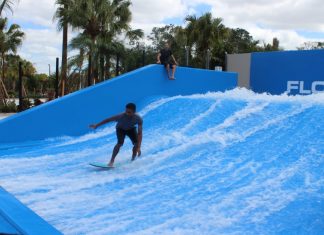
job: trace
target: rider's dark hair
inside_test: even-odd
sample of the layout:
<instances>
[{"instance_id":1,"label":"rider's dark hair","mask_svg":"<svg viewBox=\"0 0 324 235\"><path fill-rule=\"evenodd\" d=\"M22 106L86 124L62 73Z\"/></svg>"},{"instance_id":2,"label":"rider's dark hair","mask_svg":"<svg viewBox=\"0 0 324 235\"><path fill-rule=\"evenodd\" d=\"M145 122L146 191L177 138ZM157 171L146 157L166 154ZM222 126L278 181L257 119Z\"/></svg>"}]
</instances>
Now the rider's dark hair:
<instances>
[{"instance_id":1,"label":"rider's dark hair","mask_svg":"<svg viewBox=\"0 0 324 235\"><path fill-rule=\"evenodd\" d=\"M128 103L126 106L127 109L130 109L134 111L135 113L136 111L136 105L133 103Z\"/></svg>"}]
</instances>

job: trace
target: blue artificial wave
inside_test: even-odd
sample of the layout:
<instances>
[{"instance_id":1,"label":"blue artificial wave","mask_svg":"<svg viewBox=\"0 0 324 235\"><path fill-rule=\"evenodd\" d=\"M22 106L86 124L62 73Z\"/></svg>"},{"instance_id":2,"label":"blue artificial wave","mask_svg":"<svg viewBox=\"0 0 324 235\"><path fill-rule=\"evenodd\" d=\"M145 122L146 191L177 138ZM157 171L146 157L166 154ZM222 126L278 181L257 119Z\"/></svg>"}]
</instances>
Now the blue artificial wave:
<instances>
[{"instance_id":1,"label":"blue artificial wave","mask_svg":"<svg viewBox=\"0 0 324 235\"><path fill-rule=\"evenodd\" d=\"M140 112L144 119L144 135L141 158L131 163L131 145L128 139L116 160L116 169L109 171L101 171L88 165L89 162L97 161L101 162L109 160L112 149L116 141L114 123L80 137L63 137L38 141L32 141L19 144L0 144L0 184L64 234L324 234L324 121L324 94L289 97L285 95L275 96L253 93L244 89L223 92L170 97L159 99L145 106Z\"/></svg>"}]
</instances>

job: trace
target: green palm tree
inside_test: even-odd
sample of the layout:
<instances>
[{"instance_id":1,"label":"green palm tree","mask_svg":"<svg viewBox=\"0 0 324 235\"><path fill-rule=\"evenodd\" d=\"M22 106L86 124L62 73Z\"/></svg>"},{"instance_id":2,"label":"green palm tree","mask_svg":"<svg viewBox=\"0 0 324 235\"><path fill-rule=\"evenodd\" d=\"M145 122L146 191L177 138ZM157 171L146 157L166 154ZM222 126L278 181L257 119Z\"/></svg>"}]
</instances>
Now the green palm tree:
<instances>
[{"instance_id":1,"label":"green palm tree","mask_svg":"<svg viewBox=\"0 0 324 235\"><path fill-rule=\"evenodd\" d=\"M195 15L191 16L187 16L185 20L186 20L187 24L186 29L188 41L188 46L195 49L196 64L198 62L202 68L205 63L203 58L204 58L208 50L212 50L215 46L215 44L221 43L222 39L226 32L226 27L222 23L222 18L213 18L211 13L207 13L198 18Z\"/></svg>"},{"instance_id":2,"label":"green palm tree","mask_svg":"<svg viewBox=\"0 0 324 235\"><path fill-rule=\"evenodd\" d=\"M114 55L116 55L118 50L115 48L119 48L115 45L119 42L112 38L111 34L107 35L103 34L98 38L97 46L98 46L99 67L100 71L99 76L100 74L100 80L110 79L111 77L110 70L112 66L112 65L111 61Z\"/></svg>"},{"instance_id":3,"label":"green palm tree","mask_svg":"<svg viewBox=\"0 0 324 235\"><path fill-rule=\"evenodd\" d=\"M1 17L4 10L9 10L10 12L14 12L13 11L12 7L15 1L16 0L2 0L0 3L0 17ZM6 102L5 98L8 97L8 96L5 85L4 84L2 80L2 78L0 78L0 97L3 104L6 105ZM5 40L3 38L3 35L1 35L1 40Z\"/></svg>"},{"instance_id":4,"label":"green palm tree","mask_svg":"<svg viewBox=\"0 0 324 235\"><path fill-rule=\"evenodd\" d=\"M54 19L58 20L58 22L57 26L59 31L63 31L62 48L62 61L61 82L61 95L64 96L65 90L65 84L67 76L67 71L68 43L68 26L71 20L71 18L70 20L71 15L69 11L70 6L74 4L76 2L72 0L56 0L55 4L59 6L58 7L54 15Z\"/></svg>"},{"instance_id":5,"label":"green palm tree","mask_svg":"<svg viewBox=\"0 0 324 235\"><path fill-rule=\"evenodd\" d=\"M105 56L104 51L110 50L112 46L110 44L114 41L116 37L124 32L127 32L131 30L129 25L131 18L131 13L129 9L130 1L126 0L100 1L94 0L74 0L75 4L73 4L69 10L71 28L81 31L79 38L86 41L82 44L86 44L89 52L88 57L88 70L90 84L92 83L93 75L95 75L95 79L98 79L99 74L101 74L101 78L104 77L103 71ZM106 64L108 62L106 57ZM98 72L100 68L101 72Z\"/></svg>"},{"instance_id":6,"label":"green palm tree","mask_svg":"<svg viewBox=\"0 0 324 235\"><path fill-rule=\"evenodd\" d=\"M85 73L84 66L84 62L86 59L85 55L86 56L85 52L83 48L79 48L79 53L75 55L68 58L68 71L70 71L67 82L69 90L72 91L78 90L82 89L84 82L84 71Z\"/></svg>"},{"instance_id":7,"label":"green palm tree","mask_svg":"<svg viewBox=\"0 0 324 235\"><path fill-rule=\"evenodd\" d=\"M98 36L97 45L97 55L99 74L98 72L99 81L103 81L106 78L110 78L110 74L109 71L111 67L111 60L115 57L116 68L115 73L119 70L119 66L124 59L126 59L125 55L126 49L123 43L118 40L116 36L120 34L113 35L113 33L108 31L108 32L103 33ZM137 29L133 30L129 28L129 29L125 34L125 39L127 39L130 45L138 45L140 39L144 37L144 33L142 29Z\"/></svg>"},{"instance_id":8,"label":"green palm tree","mask_svg":"<svg viewBox=\"0 0 324 235\"><path fill-rule=\"evenodd\" d=\"M111 63L116 55L122 56L125 49L123 45L119 42L122 34L132 43L143 37L144 34L142 30L132 30L129 25L131 18L131 13L129 9L130 1L126 0L114 0L110 1L106 0L102 1L94 0L61 0L56 2L62 5L63 1L69 6L58 8L56 16L57 19L62 19L62 21L59 25L63 25L63 18L72 28L72 29L80 32L77 36L72 39L69 46L69 50L78 50L80 54L71 58L70 61L71 67L80 68L77 64L77 57L81 57L85 60L89 60L86 67L88 67L88 85L91 85L95 81L101 81L110 76L109 71L111 67Z\"/></svg>"},{"instance_id":9,"label":"green palm tree","mask_svg":"<svg viewBox=\"0 0 324 235\"><path fill-rule=\"evenodd\" d=\"M85 60L90 57L90 53L89 48L91 47L92 43L91 39L86 34L80 33L77 36L72 39L69 45L69 50L78 50L79 54L76 55L69 58L70 64L69 62L69 67L73 68L77 68L79 72L79 77L81 80L81 73L83 66ZM92 83L88 80L88 84Z\"/></svg>"},{"instance_id":10,"label":"green palm tree","mask_svg":"<svg viewBox=\"0 0 324 235\"><path fill-rule=\"evenodd\" d=\"M74 68L73 72L71 73L78 73L79 83L78 90L82 89L82 73L84 62L86 58L85 57L85 48L80 48L78 54L69 58L69 60L68 67L71 68L69 69Z\"/></svg>"},{"instance_id":11,"label":"green palm tree","mask_svg":"<svg viewBox=\"0 0 324 235\"><path fill-rule=\"evenodd\" d=\"M0 16L2 15L3 11L7 9L8 10L11 12L13 12L13 11L12 7L14 3L17 0L2 0L1 4L0 5Z\"/></svg>"},{"instance_id":12,"label":"green palm tree","mask_svg":"<svg viewBox=\"0 0 324 235\"><path fill-rule=\"evenodd\" d=\"M16 24L11 24L8 30L8 19L6 18L0 18L0 49L1 58L2 78L4 81L5 77L5 58L7 54L7 53L12 53L16 54L18 47L21 46L25 35L21 30L20 26Z\"/></svg>"},{"instance_id":13,"label":"green palm tree","mask_svg":"<svg viewBox=\"0 0 324 235\"><path fill-rule=\"evenodd\" d=\"M0 79L0 94L2 102L2 103L6 104L5 98L8 98L8 96L5 85L4 84L5 76L6 64L5 66L6 55L11 52L15 54L16 53L18 48L22 43L24 37L24 33L20 30L20 26L16 24L12 24L8 30L8 19L6 18L0 18L0 43L1 67L2 75Z\"/></svg>"},{"instance_id":14,"label":"green palm tree","mask_svg":"<svg viewBox=\"0 0 324 235\"><path fill-rule=\"evenodd\" d=\"M130 30L126 32L126 36L129 40L130 41L130 45L134 45L139 42L140 39L144 37L144 33L143 30L139 29L134 29L136 30Z\"/></svg>"},{"instance_id":15,"label":"green palm tree","mask_svg":"<svg viewBox=\"0 0 324 235\"><path fill-rule=\"evenodd\" d=\"M196 16L194 15L189 15L185 18L185 22L187 22L187 25L185 29L187 34L187 46L192 47L198 39L199 35L199 29L197 23L198 20Z\"/></svg>"}]
</instances>

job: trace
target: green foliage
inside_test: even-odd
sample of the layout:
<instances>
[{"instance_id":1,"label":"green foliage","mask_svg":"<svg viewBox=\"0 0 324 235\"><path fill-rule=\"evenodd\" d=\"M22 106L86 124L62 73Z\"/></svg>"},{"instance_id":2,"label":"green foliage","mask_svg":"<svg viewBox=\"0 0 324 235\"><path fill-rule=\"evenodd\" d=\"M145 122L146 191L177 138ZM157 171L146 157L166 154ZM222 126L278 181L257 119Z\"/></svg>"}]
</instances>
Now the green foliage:
<instances>
[{"instance_id":1,"label":"green foliage","mask_svg":"<svg viewBox=\"0 0 324 235\"><path fill-rule=\"evenodd\" d=\"M207 13L199 17L192 15L185 18L186 26L166 25L162 27L154 27L147 39L151 42L146 47L141 41L143 34L142 30L132 30L129 25L131 14L129 8L130 2L125 0L115 1L73 0L57 0L58 8L55 16L59 21L59 25L66 23L80 32L77 36L72 39L69 46L70 50L78 50L79 54L69 58L69 74L68 85L70 93L87 85L88 71L97 83L115 76L118 69L121 73L130 71L147 64L156 62L157 54L163 47L165 42L169 42L174 55L180 65L186 65L186 53L189 52L189 66L201 68L219 66L225 66L225 58L227 53L246 53L256 51L262 51L279 50L279 40L275 38L272 45L268 44L260 45L259 41L253 39L248 31L238 28L234 29L226 27L223 23L221 18L213 18L211 13ZM128 44L121 40L121 34L126 36ZM206 63L207 54L211 55L209 64Z\"/></svg>"},{"instance_id":2,"label":"green foliage","mask_svg":"<svg viewBox=\"0 0 324 235\"><path fill-rule=\"evenodd\" d=\"M0 18L0 60L1 79L4 83L6 91L6 86L11 85L15 87L15 76L13 76L13 79L8 80L6 76L11 73L12 76L12 70L16 69L11 67L14 66L9 59L14 59L15 56L9 58L8 54L11 53L15 54L19 46L21 46L24 37L24 33L20 30L20 26L16 24L13 24L8 27L8 18ZM0 15L3 8L7 4L11 5L11 1L3 1L0 7Z\"/></svg>"},{"instance_id":3,"label":"green foliage","mask_svg":"<svg viewBox=\"0 0 324 235\"><path fill-rule=\"evenodd\" d=\"M21 30L20 26L16 24L11 24L8 29L8 19L6 18L0 18L0 52L2 56L2 60L6 54L10 52L16 53L17 49L22 43L23 39L25 35Z\"/></svg>"},{"instance_id":4,"label":"green foliage","mask_svg":"<svg viewBox=\"0 0 324 235\"><path fill-rule=\"evenodd\" d=\"M230 32L227 45L228 53L246 53L250 52L257 51L257 46L259 42L260 41L255 41L248 31L238 28L236 29L230 29Z\"/></svg>"},{"instance_id":5,"label":"green foliage","mask_svg":"<svg viewBox=\"0 0 324 235\"><path fill-rule=\"evenodd\" d=\"M16 55L9 54L5 57L6 65L4 73L4 83L11 97L17 97L18 87L19 62L23 63L22 64L23 76L23 83L25 87L27 94L33 94L33 96L42 96L46 89L51 86L48 80L48 75L44 74L36 74L36 70L33 64L29 61L23 59Z\"/></svg>"},{"instance_id":6,"label":"green foliage","mask_svg":"<svg viewBox=\"0 0 324 235\"><path fill-rule=\"evenodd\" d=\"M185 65L185 59L186 47L189 51L189 65L192 67L205 68L207 53L210 53L210 62L208 66L213 68L215 66L225 66L225 60L226 54L239 53L246 53L256 51L261 51L280 50L279 45L279 40L274 37L273 45L269 44L265 44L261 47L259 41L253 39L249 32L243 29L238 28L234 29L226 27L222 22L222 18L213 18L210 12L198 17L194 15L190 15L185 18L186 24L184 28L180 26L168 25L161 27L157 27L153 28L152 32L148 38L151 42L156 53L161 49L166 41L171 44L171 48L180 65Z\"/></svg>"},{"instance_id":7,"label":"green foliage","mask_svg":"<svg viewBox=\"0 0 324 235\"><path fill-rule=\"evenodd\" d=\"M29 109L32 105L28 98L24 98L22 101L21 105L17 105L19 106L17 107L18 111L23 111Z\"/></svg>"},{"instance_id":8,"label":"green foliage","mask_svg":"<svg viewBox=\"0 0 324 235\"><path fill-rule=\"evenodd\" d=\"M178 62L181 64L185 64L185 49L186 45L187 37L185 30L180 26L175 26L172 24L163 27L157 28L159 27L154 27L151 33L148 37L148 39L152 41L153 48L148 47L146 51L150 52L152 48L155 52L155 55L154 62L156 62L156 55L159 50L163 48L166 42L167 42L171 45L171 49Z\"/></svg>"},{"instance_id":9,"label":"green foliage","mask_svg":"<svg viewBox=\"0 0 324 235\"><path fill-rule=\"evenodd\" d=\"M122 72L126 72L131 71L140 67L143 66L143 52L145 52L145 48L140 46L136 47L134 47L129 49L125 49L125 56L123 56L122 61Z\"/></svg>"},{"instance_id":10,"label":"green foliage","mask_svg":"<svg viewBox=\"0 0 324 235\"><path fill-rule=\"evenodd\" d=\"M17 107L14 101L10 101L12 102L9 102L5 105L0 105L0 112L5 113L12 113L17 112Z\"/></svg>"},{"instance_id":11,"label":"green foliage","mask_svg":"<svg viewBox=\"0 0 324 235\"><path fill-rule=\"evenodd\" d=\"M2 0L0 4L0 16L1 16L4 10L9 10L7 11L13 12L13 11L12 7L15 1L16 0Z\"/></svg>"},{"instance_id":12,"label":"green foliage","mask_svg":"<svg viewBox=\"0 0 324 235\"><path fill-rule=\"evenodd\" d=\"M37 106L43 104L43 103L40 99L36 98L35 100L34 98L34 106Z\"/></svg>"},{"instance_id":13,"label":"green foliage","mask_svg":"<svg viewBox=\"0 0 324 235\"><path fill-rule=\"evenodd\" d=\"M143 30L130 28L131 13L129 0L100 1L94 0L56 0L57 9L54 16L59 30L63 30L63 51L67 42L64 38L67 34L67 27L77 30L78 34L70 40L69 50L77 50L78 53L70 57L66 66L62 59L62 81L65 73L68 75L66 91L71 93L88 85L88 70L91 75L92 81L97 83L115 76L118 70L122 73L130 71L147 64L155 63L158 51L163 47L165 42L169 42L174 55L180 65L186 65L186 52L189 51L189 67L206 68L206 55L210 53L209 67L219 66L225 66L225 57L227 53L246 53L256 51L266 51L281 50L278 39L274 38L272 44L262 44L253 38L248 31L238 28L234 29L226 27L223 23L221 18L214 18L210 12L198 17L192 14L185 18L185 26L166 25L162 27L154 27L148 38L149 44L145 46L142 40L144 35ZM55 78L53 74L49 77L45 74L36 74L36 70L31 62L22 59L15 54L25 35L20 29L19 25L13 24L9 28L7 18L0 18L0 52L3 66L1 68L2 78L10 96L16 96L18 84L18 61L23 62L23 83L27 97L39 97L48 96L49 91L54 91ZM3 7L9 9L13 5L14 1L2 1ZM311 48L324 48L323 43L318 43ZM303 49L311 46L305 44ZM67 73L63 71L67 68Z\"/></svg>"},{"instance_id":14,"label":"green foliage","mask_svg":"<svg viewBox=\"0 0 324 235\"><path fill-rule=\"evenodd\" d=\"M114 62L116 62L116 57L123 58L126 51L124 44L120 42L119 38L124 35L129 39L130 44L134 46L143 35L143 31L139 29L133 30L130 26L131 15L130 6L131 2L127 0L109 1L83 0L57 0L58 7L56 12L54 18L58 20L58 28L62 29L65 25L69 25L73 29L77 29L80 33L72 39L69 48L72 50L78 50L80 54L69 59L68 67L69 71L69 78L68 80L69 92L84 86L87 69L92 76L91 83L98 82L110 77L113 72ZM88 68L83 68L85 64Z\"/></svg>"},{"instance_id":15,"label":"green foliage","mask_svg":"<svg viewBox=\"0 0 324 235\"><path fill-rule=\"evenodd\" d=\"M301 50L313 50L324 49L324 42L305 42L305 43L296 49Z\"/></svg>"}]
</instances>

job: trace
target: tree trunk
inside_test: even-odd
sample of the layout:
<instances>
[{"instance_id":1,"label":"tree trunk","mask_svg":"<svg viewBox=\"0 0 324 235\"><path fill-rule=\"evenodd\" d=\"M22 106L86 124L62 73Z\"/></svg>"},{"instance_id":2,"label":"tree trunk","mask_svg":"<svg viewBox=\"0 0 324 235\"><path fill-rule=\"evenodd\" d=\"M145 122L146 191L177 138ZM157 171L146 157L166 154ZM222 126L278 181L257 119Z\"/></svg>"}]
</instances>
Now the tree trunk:
<instances>
[{"instance_id":1,"label":"tree trunk","mask_svg":"<svg viewBox=\"0 0 324 235\"><path fill-rule=\"evenodd\" d=\"M110 57L108 56L106 56L105 63L105 79L110 79L110 65L111 67L110 62Z\"/></svg>"},{"instance_id":2,"label":"tree trunk","mask_svg":"<svg viewBox=\"0 0 324 235\"><path fill-rule=\"evenodd\" d=\"M5 56L2 52L1 59L2 57L2 79L4 83L5 81Z\"/></svg>"},{"instance_id":3,"label":"tree trunk","mask_svg":"<svg viewBox=\"0 0 324 235\"><path fill-rule=\"evenodd\" d=\"M119 54L117 54L116 59L116 72L115 76L119 76L119 68L120 58Z\"/></svg>"},{"instance_id":4,"label":"tree trunk","mask_svg":"<svg viewBox=\"0 0 324 235\"><path fill-rule=\"evenodd\" d=\"M93 85L91 84L92 80L92 54L91 56L92 51L91 49L89 53L88 66L88 86L89 86Z\"/></svg>"},{"instance_id":5,"label":"tree trunk","mask_svg":"<svg viewBox=\"0 0 324 235\"><path fill-rule=\"evenodd\" d=\"M103 81L105 80L105 64L104 57L102 54L100 57L100 79L98 80Z\"/></svg>"},{"instance_id":6,"label":"tree trunk","mask_svg":"<svg viewBox=\"0 0 324 235\"><path fill-rule=\"evenodd\" d=\"M7 100L9 97L4 84L1 78L0 79L0 102L4 105L8 104L7 103Z\"/></svg>"},{"instance_id":7,"label":"tree trunk","mask_svg":"<svg viewBox=\"0 0 324 235\"><path fill-rule=\"evenodd\" d=\"M12 90L16 90L16 81L14 80L12 80Z\"/></svg>"},{"instance_id":8,"label":"tree trunk","mask_svg":"<svg viewBox=\"0 0 324 235\"><path fill-rule=\"evenodd\" d=\"M94 73L92 74L94 74L93 79L93 84L99 83L98 75L99 76L98 70L98 66L97 65L94 69Z\"/></svg>"},{"instance_id":9,"label":"tree trunk","mask_svg":"<svg viewBox=\"0 0 324 235\"><path fill-rule=\"evenodd\" d=\"M82 73L82 68L80 65L79 70L79 90L83 89L82 88L82 78L81 71Z\"/></svg>"},{"instance_id":10,"label":"tree trunk","mask_svg":"<svg viewBox=\"0 0 324 235\"><path fill-rule=\"evenodd\" d=\"M68 38L68 25L65 23L63 27L63 38L62 55L62 64L61 81L61 96L64 96L65 92L65 84L67 76L67 56Z\"/></svg>"},{"instance_id":11,"label":"tree trunk","mask_svg":"<svg viewBox=\"0 0 324 235\"><path fill-rule=\"evenodd\" d=\"M1 58L2 62L1 60L2 70L2 78L0 78L0 102L4 105L5 105L7 104L7 100L9 97L4 83L4 79L3 81L5 74L4 76L5 70L5 57L3 53L2 52Z\"/></svg>"}]
</instances>

